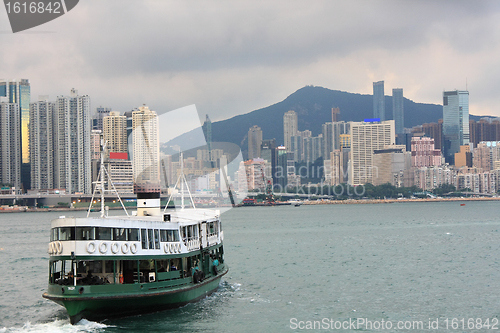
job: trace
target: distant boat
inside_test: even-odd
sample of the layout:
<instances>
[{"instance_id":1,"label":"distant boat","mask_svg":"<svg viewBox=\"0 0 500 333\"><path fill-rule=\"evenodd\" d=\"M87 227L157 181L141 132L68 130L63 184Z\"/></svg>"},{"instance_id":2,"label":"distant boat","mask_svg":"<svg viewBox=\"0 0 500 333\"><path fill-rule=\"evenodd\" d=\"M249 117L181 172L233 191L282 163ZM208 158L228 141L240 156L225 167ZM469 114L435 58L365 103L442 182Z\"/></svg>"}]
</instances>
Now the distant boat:
<instances>
[{"instance_id":1,"label":"distant boat","mask_svg":"<svg viewBox=\"0 0 500 333\"><path fill-rule=\"evenodd\" d=\"M292 205L296 206L294 207L300 207L298 206L302 205L302 201L298 199L290 199L288 202Z\"/></svg>"},{"instance_id":2,"label":"distant boat","mask_svg":"<svg viewBox=\"0 0 500 333\"><path fill-rule=\"evenodd\" d=\"M465 206L466 204L465 203L461 203L460 206Z\"/></svg>"}]
</instances>

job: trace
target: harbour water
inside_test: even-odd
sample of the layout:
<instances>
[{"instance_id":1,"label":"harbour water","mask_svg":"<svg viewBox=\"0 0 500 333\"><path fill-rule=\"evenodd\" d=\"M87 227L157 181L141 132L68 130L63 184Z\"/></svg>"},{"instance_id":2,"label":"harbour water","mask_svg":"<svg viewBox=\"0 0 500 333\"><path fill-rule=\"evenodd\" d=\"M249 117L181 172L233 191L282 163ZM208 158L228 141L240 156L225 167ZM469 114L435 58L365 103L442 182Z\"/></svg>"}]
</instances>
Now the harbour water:
<instances>
[{"instance_id":1,"label":"harbour water","mask_svg":"<svg viewBox=\"0 0 500 333\"><path fill-rule=\"evenodd\" d=\"M499 329L500 303L500 202L468 202L463 206L456 202L386 204L256 207L242 207L223 213L225 257L230 269L216 293L198 302L170 311L97 323L84 321L72 327L63 308L41 297L47 286L48 257L47 250L50 221L63 213L22 213L0 214L0 332L285 332L311 328L328 331L377 331L396 332L447 331L489 331L484 324L488 318L491 332ZM84 216L84 212L71 212L75 216ZM372 322L371 328L362 322ZM476 326L471 328L471 318Z\"/></svg>"}]
</instances>

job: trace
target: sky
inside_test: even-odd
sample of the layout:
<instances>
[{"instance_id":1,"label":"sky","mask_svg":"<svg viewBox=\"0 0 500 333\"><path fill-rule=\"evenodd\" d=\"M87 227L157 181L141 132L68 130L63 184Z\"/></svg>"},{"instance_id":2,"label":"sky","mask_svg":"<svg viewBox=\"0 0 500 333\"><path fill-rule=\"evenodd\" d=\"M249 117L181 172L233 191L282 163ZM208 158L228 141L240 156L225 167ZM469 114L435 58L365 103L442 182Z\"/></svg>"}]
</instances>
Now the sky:
<instances>
[{"instance_id":1,"label":"sky","mask_svg":"<svg viewBox=\"0 0 500 333\"><path fill-rule=\"evenodd\" d=\"M416 102L442 104L442 90L470 90L470 114L500 116L500 2L443 0L398 1L354 0L350 1L320 0L227 1L223 0L156 0L81 0L75 8L59 18L24 32L12 34L5 8L0 8L0 79L28 78L31 84L32 101L36 101L39 95L49 95L50 100L69 94L71 87L90 97L93 109L100 106L123 112L145 104L159 113L194 105L203 119L207 113L213 121L225 119L279 102L301 87L312 85L355 93L372 94L372 82L385 80L385 95L391 95L393 88L403 88L405 97Z\"/></svg>"}]
</instances>

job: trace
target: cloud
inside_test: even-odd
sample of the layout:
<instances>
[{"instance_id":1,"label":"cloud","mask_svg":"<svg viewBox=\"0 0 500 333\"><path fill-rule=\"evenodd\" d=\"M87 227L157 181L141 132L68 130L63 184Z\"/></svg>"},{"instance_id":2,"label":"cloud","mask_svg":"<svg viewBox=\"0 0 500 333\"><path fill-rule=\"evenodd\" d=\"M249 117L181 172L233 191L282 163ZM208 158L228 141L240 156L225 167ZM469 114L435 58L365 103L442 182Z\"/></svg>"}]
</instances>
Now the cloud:
<instances>
[{"instance_id":1,"label":"cloud","mask_svg":"<svg viewBox=\"0 0 500 333\"><path fill-rule=\"evenodd\" d=\"M392 87L403 87L406 96L417 102L440 103L442 89L465 89L465 78L470 82L471 112L500 114L495 108L499 102L496 91L500 32L500 3L493 1L313 1L294 0L268 1L140 1L136 0L112 1L86 0L62 17L23 34L0 34L0 42L8 47L0 49L0 65L5 78L30 78L34 100L38 94L55 96L68 93L72 86L91 97L93 106L104 105L123 112L146 103L154 110L167 111L195 103L201 114L208 113L214 121L254 110L279 101L306 84L320 85L328 88L370 94L373 81L386 80L387 95ZM0 28L8 30L3 22ZM54 33L35 33L49 31Z\"/></svg>"}]
</instances>

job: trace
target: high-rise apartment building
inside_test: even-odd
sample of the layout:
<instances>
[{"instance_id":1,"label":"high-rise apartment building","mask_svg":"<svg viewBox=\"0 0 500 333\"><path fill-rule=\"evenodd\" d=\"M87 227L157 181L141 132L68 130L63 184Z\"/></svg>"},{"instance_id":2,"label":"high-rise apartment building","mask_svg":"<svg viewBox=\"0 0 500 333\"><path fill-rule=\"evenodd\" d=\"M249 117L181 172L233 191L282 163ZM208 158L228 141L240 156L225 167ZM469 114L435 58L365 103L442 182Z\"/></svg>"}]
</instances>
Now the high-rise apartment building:
<instances>
[{"instance_id":1,"label":"high-rise apartment building","mask_svg":"<svg viewBox=\"0 0 500 333\"><path fill-rule=\"evenodd\" d=\"M373 82L373 118L379 118L381 122L385 120L385 104L384 85L384 81Z\"/></svg>"},{"instance_id":2,"label":"high-rise apartment building","mask_svg":"<svg viewBox=\"0 0 500 333\"><path fill-rule=\"evenodd\" d=\"M447 91L443 92L443 144L444 156L447 163L454 164L454 154L460 152L460 146L469 144L469 91L462 91L456 90L454 91Z\"/></svg>"},{"instance_id":3,"label":"high-rise apartment building","mask_svg":"<svg viewBox=\"0 0 500 333\"><path fill-rule=\"evenodd\" d=\"M248 158L249 160L262 157L261 156L262 135L262 131L261 128L256 125L255 125L249 129L248 134Z\"/></svg>"},{"instance_id":4,"label":"high-rise apartment building","mask_svg":"<svg viewBox=\"0 0 500 333\"><path fill-rule=\"evenodd\" d=\"M122 116L119 112L115 111L111 111L108 116L103 118L103 134L104 142L107 143L107 150L110 152L127 153L128 146L127 141L127 120L126 116Z\"/></svg>"},{"instance_id":5,"label":"high-rise apartment building","mask_svg":"<svg viewBox=\"0 0 500 333\"><path fill-rule=\"evenodd\" d=\"M109 115L112 110L111 108L103 107L102 106L96 108L96 114L94 118L92 120L92 130L103 130L103 121L104 117L109 116Z\"/></svg>"},{"instance_id":6,"label":"high-rise apartment building","mask_svg":"<svg viewBox=\"0 0 500 333\"><path fill-rule=\"evenodd\" d=\"M48 96L40 96L38 102L30 103L30 122L29 126L30 138L30 157L31 179L31 189L54 189L54 172L53 117L56 103L48 101Z\"/></svg>"},{"instance_id":7,"label":"high-rise apartment building","mask_svg":"<svg viewBox=\"0 0 500 333\"><path fill-rule=\"evenodd\" d=\"M20 130L19 135L19 140L21 155L18 157L21 158L20 163L26 164L30 163L29 146L29 120L30 86L29 80L25 79L15 80L6 80L0 79L0 96L6 97L8 103L17 103L19 110L19 126ZM19 178L25 189L30 188L30 171L27 165L23 168L21 164L22 170Z\"/></svg>"},{"instance_id":8,"label":"high-rise apartment building","mask_svg":"<svg viewBox=\"0 0 500 333\"><path fill-rule=\"evenodd\" d=\"M326 157L330 156L330 153L335 150L339 150L341 146L341 135L349 134L349 122L339 121L337 122L327 122L322 125L323 147L323 151L322 156Z\"/></svg>"},{"instance_id":9,"label":"high-rise apartment building","mask_svg":"<svg viewBox=\"0 0 500 333\"><path fill-rule=\"evenodd\" d=\"M8 184L15 187L18 192L21 187L21 156L20 113L19 104L15 103L10 103L6 97L0 97L0 184Z\"/></svg>"},{"instance_id":10,"label":"high-rise apartment building","mask_svg":"<svg viewBox=\"0 0 500 333\"><path fill-rule=\"evenodd\" d=\"M433 138L425 137L411 137L411 163L412 167L425 167L438 166L442 164L441 151L435 148L435 142Z\"/></svg>"},{"instance_id":11,"label":"high-rise apartment building","mask_svg":"<svg viewBox=\"0 0 500 333\"><path fill-rule=\"evenodd\" d=\"M160 193L160 169L159 134L158 117L156 112L151 110L146 106L141 106L137 110L132 112L132 124L133 130L132 134L133 140L133 156L134 190L135 193Z\"/></svg>"},{"instance_id":12,"label":"high-rise apartment building","mask_svg":"<svg viewBox=\"0 0 500 333\"><path fill-rule=\"evenodd\" d=\"M395 121L395 134L403 134L404 130L404 107L403 88L394 88L392 90L393 118Z\"/></svg>"},{"instance_id":13,"label":"high-rise apartment building","mask_svg":"<svg viewBox=\"0 0 500 333\"><path fill-rule=\"evenodd\" d=\"M394 145L395 141L394 120L379 122L352 122L350 127L351 135L351 142L350 159L351 163L349 173L349 181L351 185L362 185L366 183L373 183L374 170L373 165L373 154L374 150L384 149L389 145Z\"/></svg>"},{"instance_id":14,"label":"high-rise apartment building","mask_svg":"<svg viewBox=\"0 0 500 333\"><path fill-rule=\"evenodd\" d=\"M90 107L90 100L89 95L79 96L76 90L72 88L70 96L58 96L55 105L53 128L54 152L54 188L65 189L67 193L91 193L91 151L90 146L91 130Z\"/></svg>"},{"instance_id":15,"label":"high-rise apartment building","mask_svg":"<svg viewBox=\"0 0 500 333\"><path fill-rule=\"evenodd\" d=\"M283 120L284 130L284 144L287 151L291 151L291 137L295 135L297 135L298 129L298 117L296 112L292 110L290 110L284 114Z\"/></svg>"}]
</instances>

